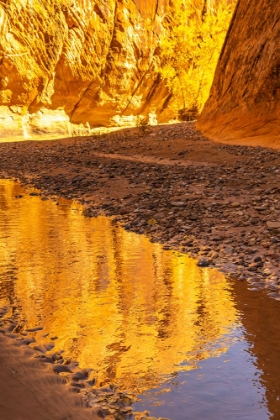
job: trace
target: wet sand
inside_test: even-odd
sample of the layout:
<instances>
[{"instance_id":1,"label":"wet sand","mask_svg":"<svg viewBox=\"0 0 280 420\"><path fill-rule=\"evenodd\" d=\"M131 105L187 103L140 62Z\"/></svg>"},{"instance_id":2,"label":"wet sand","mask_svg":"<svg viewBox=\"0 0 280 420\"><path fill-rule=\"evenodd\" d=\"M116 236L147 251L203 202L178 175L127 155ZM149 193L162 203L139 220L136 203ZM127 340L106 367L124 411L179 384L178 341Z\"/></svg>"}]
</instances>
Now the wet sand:
<instances>
[{"instance_id":1,"label":"wet sand","mask_svg":"<svg viewBox=\"0 0 280 420\"><path fill-rule=\"evenodd\" d=\"M0 361L1 377L0 400L0 416L1 420L26 420L31 418L35 420L52 420L56 419L61 420L79 419L84 420L98 418L92 414L90 409L83 407L82 399L78 396L69 392L69 389L64 384L63 378L49 371L35 358L30 348L15 347L13 340L7 338L0 334Z\"/></svg>"}]
</instances>

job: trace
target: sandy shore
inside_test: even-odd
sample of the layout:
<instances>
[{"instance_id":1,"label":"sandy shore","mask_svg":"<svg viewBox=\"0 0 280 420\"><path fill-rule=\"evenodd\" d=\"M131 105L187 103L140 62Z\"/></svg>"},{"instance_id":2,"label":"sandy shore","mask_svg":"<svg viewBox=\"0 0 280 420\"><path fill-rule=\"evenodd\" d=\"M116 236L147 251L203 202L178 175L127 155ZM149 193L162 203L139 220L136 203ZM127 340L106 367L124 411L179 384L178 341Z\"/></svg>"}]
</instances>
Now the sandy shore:
<instances>
[{"instance_id":1,"label":"sandy shore","mask_svg":"<svg viewBox=\"0 0 280 420\"><path fill-rule=\"evenodd\" d=\"M83 407L83 403L81 398L75 394L69 392L69 388L65 386L63 378L46 369L34 356L31 349L27 347L16 347L12 340L0 334L0 362L1 374L0 397L0 416L1 420L25 420L29 419L40 420L55 420L78 419L84 420L98 418L92 414L90 409Z\"/></svg>"}]
</instances>

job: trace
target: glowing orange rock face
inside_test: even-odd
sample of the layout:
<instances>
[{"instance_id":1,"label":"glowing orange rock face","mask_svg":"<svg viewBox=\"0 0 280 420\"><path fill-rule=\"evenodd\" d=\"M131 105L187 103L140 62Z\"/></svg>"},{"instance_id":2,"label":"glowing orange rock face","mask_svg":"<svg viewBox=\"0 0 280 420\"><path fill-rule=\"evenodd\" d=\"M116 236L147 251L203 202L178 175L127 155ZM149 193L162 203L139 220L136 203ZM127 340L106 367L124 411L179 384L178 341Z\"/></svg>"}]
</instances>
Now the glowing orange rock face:
<instances>
[{"instance_id":1,"label":"glowing orange rock face","mask_svg":"<svg viewBox=\"0 0 280 420\"><path fill-rule=\"evenodd\" d=\"M155 19L156 15L162 16L165 12L167 9L169 4L169 0L161 0L157 1L151 0L136 0L134 1L140 12L142 16L145 16L152 19Z\"/></svg>"},{"instance_id":2,"label":"glowing orange rock face","mask_svg":"<svg viewBox=\"0 0 280 420\"><path fill-rule=\"evenodd\" d=\"M190 0L186 2L178 0L171 2L167 0L109 0L105 2L98 0L7 0L0 4L0 137L22 136L26 138L88 134L93 127L137 125L142 117L151 124L168 121L176 116L181 108L188 108L187 96L195 97L204 83L196 80L191 72L182 79L185 61L179 70L172 67L176 52L172 43L168 43L169 35L174 34L173 27L193 28L202 24L206 15L216 16L221 0ZM186 62L199 70L199 74L205 74L195 53L188 57L187 45L196 51L202 51L208 66L208 46L201 50L198 43L206 43L206 38L193 29L185 34L184 41L179 48L182 55L187 56ZM174 77L186 94L176 92L172 85ZM188 82L198 86L195 91L188 89ZM189 18L176 19L183 10ZM211 32L211 26L204 23L204 32ZM166 61L170 64L165 73L161 71ZM232 5L236 0L223 1ZM164 47L169 51L165 55ZM166 39L168 45L163 46Z\"/></svg>"},{"instance_id":3,"label":"glowing orange rock face","mask_svg":"<svg viewBox=\"0 0 280 420\"><path fill-rule=\"evenodd\" d=\"M30 2L26 0L10 0L0 5L1 34L0 39L0 113L2 117L1 136L12 135L22 135L25 127L26 136L47 132L60 134L67 133L69 122L89 126L107 126L121 124L123 118L126 125L130 123L131 115L146 114L162 108L168 92L160 83L156 69L157 63L156 49L167 0L157 2L138 0L121 1L111 0L104 2L97 0L77 0L73 2L48 0Z\"/></svg>"}]
</instances>

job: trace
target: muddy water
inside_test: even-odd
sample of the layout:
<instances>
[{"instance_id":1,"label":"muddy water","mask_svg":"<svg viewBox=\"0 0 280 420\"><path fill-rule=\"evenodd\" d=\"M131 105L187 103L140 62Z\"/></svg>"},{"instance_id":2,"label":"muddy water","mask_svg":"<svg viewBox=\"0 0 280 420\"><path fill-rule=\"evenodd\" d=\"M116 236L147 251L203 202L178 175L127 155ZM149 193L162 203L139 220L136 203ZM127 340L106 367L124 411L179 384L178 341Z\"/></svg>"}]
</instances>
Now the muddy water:
<instances>
[{"instance_id":1,"label":"muddy water","mask_svg":"<svg viewBox=\"0 0 280 420\"><path fill-rule=\"evenodd\" d=\"M146 238L123 230L104 217L89 220L81 215L82 209L77 203L46 201L25 191L16 183L2 180L0 184L0 306L9 306L8 318L14 310L19 311L19 326L16 331L23 335L26 328L43 327L41 331L30 333L40 343L52 342L56 345L52 351L64 350L64 357L77 360L80 366L92 369L91 376L96 378L97 386L113 383L138 397L133 409L141 412L147 409L151 415L176 420L191 419L260 419L279 418L280 364L279 360L280 336L276 323L280 316L280 303L268 298L263 292L248 292L244 283L229 283L218 271L198 268L193 260L177 252L164 251L160 245L150 243Z\"/></svg>"}]
</instances>

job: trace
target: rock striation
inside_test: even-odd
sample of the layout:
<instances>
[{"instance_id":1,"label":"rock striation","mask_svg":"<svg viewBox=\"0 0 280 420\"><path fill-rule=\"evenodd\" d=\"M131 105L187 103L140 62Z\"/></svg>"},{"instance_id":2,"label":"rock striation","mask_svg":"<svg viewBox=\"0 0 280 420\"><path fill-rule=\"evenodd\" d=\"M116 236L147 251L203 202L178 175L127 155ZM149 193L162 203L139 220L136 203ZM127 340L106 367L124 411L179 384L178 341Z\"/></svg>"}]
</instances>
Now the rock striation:
<instances>
[{"instance_id":1,"label":"rock striation","mask_svg":"<svg viewBox=\"0 0 280 420\"><path fill-rule=\"evenodd\" d=\"M162 58L161 53L161 40L172 31L172 13L182 6L180 1L173 0L4 0L0 2L0 137L11 137L36 138L86 134L96 127L104 127L136 125L144 121L153 124L170 121L174 116L174 98L160 72ZM199 25L207 13L215 14L215 9L221 0L188 0L184 6L190 9L192 17Z\"/></svg>"},{"instance_id":2,"label":"rock striation","mask_svg":"<svg viewBox=\"0 0 280 420\"><path fill-rule=\"evenodd\" d=\"M280 116L280 46L279 42L280 24L280 10L275 1L271 0L239 0L226 39L218 64L210 95L198 123L198 128L205 134L219 141L233 141L238 143L257 144L279 147L280 143L279 130Z\"/></svg>"},{"instance_id":3,"label":"rock striation","mask_svg":"<svg viewBox=\"0 0 280 420\"><path fill-rule=\"evenodd\" d=\"M156 71L159 59L157 50L159 36L162 29L161 23L168 4L168 0L72 0L5 0L0 3L0 137L17 136L33 137L45 134L78 134L93 127L135 123L135 115L143 114L153 120L156 108L159 120L166 118L164 114L165 104L169 94Z\"/></svg>"}]
</instances>

